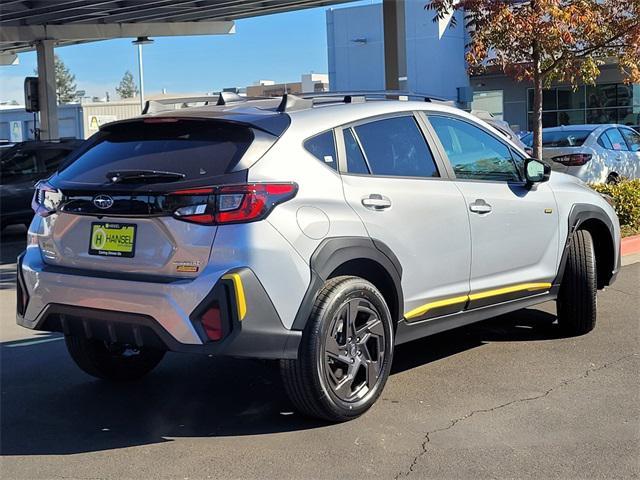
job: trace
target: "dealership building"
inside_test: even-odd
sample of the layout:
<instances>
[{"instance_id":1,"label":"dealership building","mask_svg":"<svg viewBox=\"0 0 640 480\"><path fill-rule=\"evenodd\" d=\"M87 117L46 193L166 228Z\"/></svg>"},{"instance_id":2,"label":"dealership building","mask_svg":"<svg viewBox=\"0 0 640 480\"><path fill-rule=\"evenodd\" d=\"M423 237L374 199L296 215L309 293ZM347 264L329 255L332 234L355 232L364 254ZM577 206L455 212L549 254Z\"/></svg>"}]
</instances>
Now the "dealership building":
<instances>
[{"instance_id":1,"label":"dealership building","mask_svg":"<svg viewBox=\"0 0 640 480\"><path fill-rule=\"evenodd\" d=\"M461 106L490 112L495 116L508 122L515 131L532 130L533 89L531 83L515 81L497 70L483 75L468 77L464 55L466 39L463 19L458 16L455 26L451 26L451 17L433 22L434 13L424 9L425 2L414 0L396 2L398 78L400 88L419 93L425 93L457 101ZM383 12L384 4L378 3L369 5L328 9L326 14L329 73L332 90L382 90L388 82L385 76L384 18L390 18ZM543 127L573 124L592 123L618 123L632 125L640 125L640 84L626 85L617 66L612 63L601 66L601 74L594 86L582 85L576 89L560 84L544 92L543 105Z\"/></svg>"}]
</instances>

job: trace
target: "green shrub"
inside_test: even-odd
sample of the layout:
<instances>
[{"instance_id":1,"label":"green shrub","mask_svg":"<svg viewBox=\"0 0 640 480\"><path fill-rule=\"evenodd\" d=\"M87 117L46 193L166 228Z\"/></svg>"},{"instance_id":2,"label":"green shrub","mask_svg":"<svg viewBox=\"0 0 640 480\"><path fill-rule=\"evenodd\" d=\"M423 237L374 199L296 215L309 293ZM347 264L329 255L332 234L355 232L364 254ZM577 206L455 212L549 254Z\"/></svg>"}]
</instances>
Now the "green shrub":
<instances>
[{"instance_id":1,"label":"green shrub","mask_svg":"<svg viewBox=\"0 0 640 480\"><path fill-rule=\"evenodd\" d=\"M634 180L623 180L616 184L591 184L590 186L599 192L610 196L613 200L615 207L621 226L623 236L626 236L640 233L640 179Z\"/></svg>"}]
</instances>

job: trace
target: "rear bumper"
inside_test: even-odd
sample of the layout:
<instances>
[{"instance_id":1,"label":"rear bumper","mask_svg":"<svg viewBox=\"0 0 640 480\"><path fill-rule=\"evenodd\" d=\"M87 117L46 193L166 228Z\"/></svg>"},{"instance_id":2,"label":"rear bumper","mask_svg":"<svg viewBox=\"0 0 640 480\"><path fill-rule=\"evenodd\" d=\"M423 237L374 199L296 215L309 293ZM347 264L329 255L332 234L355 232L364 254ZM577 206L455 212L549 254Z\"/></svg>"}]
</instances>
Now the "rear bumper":
<instances>
[{"instance_id":1,"label":"rear bumper","mask_svg":"<svg viewBox=\"0 0 640 480\"><path fill-rule=\"evenodd\" d=\"M51 268L43 263L37 248L29 248L18 261L18 297L22 299L17 312L17 324L34 330L55 331L113 342L166 349L170 351L271 359L296 358L301 332L286 329L263 287L251 269L243 268L233 270L242 286L244 310L240 316L237 290L225 271L206 271L194 280L165 280L153 282L140 280L92 277L77 271L66 273L58 268ZM198 318L210 304L219 304L225 335L220 341L209 341Z\"/></svg>"}]
</instances>

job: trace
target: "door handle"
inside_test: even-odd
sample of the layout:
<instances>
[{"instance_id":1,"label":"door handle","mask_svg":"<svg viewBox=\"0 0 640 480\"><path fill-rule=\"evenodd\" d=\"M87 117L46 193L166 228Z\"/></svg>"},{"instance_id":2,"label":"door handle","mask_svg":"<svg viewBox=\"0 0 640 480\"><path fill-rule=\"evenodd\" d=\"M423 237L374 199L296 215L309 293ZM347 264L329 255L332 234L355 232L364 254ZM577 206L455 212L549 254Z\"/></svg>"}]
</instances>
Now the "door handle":
<instances>
[{"instance_id":1,"label":"door handle","mask_svg":"<svg viewBox=\"0 0 640 480\"><path fill-rule=\"evenodd\" d=\"M483 214L488 213L492 211L492 206L489 204L483 199L476 199L474 202L469 205L469 207L471 211L476 213Z\"/></svg>"},{"instance_id":2,"label":"door handle","mask_svg":"<svg viewBox=\"0 0 640 480\"><path fill-rule=\"evenodd\" d=\"M377 194L370 194L369 196L362 199L361 202L365 207L374 210L383 210L391 207L391 200L383 195Z\"/></svg>"}]
</instances>

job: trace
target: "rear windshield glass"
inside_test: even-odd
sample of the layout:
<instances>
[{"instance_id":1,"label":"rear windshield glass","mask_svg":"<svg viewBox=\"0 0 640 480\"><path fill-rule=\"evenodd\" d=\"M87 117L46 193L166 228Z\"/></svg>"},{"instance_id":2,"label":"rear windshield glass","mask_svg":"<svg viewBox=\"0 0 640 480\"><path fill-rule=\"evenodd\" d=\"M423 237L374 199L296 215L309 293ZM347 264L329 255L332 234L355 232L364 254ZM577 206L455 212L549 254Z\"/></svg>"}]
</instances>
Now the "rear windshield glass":
<instances>
[{"instance_id":1,"label":"rear windshield glass","mask_svg":"<svg viewBox=\"0 0 640 480\"><path fill-rule=\"evenodd\" d=\"M542 143L543 147L568 147L581 146L587 138L592 132L591 130L568 130L566 131L555 131L543 132L543 138ZM521 139L524 144L529 147L533 147L533 134L529 133Z\"/></svg>"},{"instance_id":2,"label":"rear windshield glass","mask_svg":"<svg viewBox=\"0 0 640 480\"><path fill-rule=\"evenodd\" d=\"M107 131L98 133L90 142L90 146L72 157L60 167L58 179L65 181L83 183L105 183L108 172L132 170L151 170L184 174L184 180L206 179L226 173L237 163L252 142L253 134L249 128L221 123L200 121L179 121L170 123L147 123L139 122L114 125Z\"/></svg>"}]
</instances>

